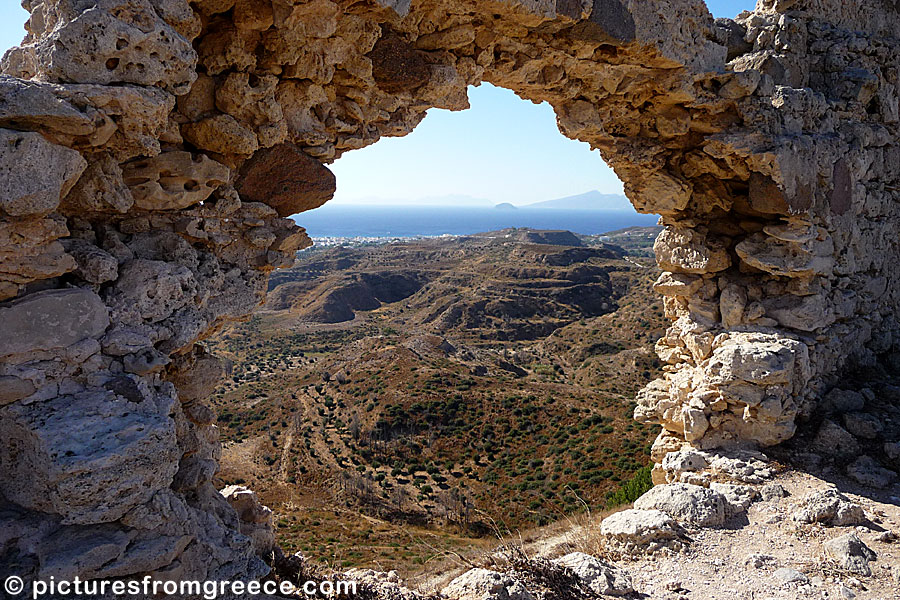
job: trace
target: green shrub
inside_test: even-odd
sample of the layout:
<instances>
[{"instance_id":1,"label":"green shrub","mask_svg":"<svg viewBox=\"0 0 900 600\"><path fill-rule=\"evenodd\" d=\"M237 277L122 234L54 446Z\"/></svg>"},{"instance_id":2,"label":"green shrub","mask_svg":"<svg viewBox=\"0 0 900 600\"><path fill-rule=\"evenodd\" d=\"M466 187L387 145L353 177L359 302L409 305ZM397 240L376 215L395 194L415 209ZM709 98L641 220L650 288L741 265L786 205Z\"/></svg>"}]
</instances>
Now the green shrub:
<instances>
[{"instance_id":1,"label":"green shrub","mask_svg":"<svg viewBox=\"0 0 900 600\"><path fill-rule=\"evenodd\" d=\"M633 476L616 490L607 494L607 507L612 508L620 505L632 503L647 491L653 487L651 476L651 466L645 466L637 471Z\"/></svg>"}]
</instances>

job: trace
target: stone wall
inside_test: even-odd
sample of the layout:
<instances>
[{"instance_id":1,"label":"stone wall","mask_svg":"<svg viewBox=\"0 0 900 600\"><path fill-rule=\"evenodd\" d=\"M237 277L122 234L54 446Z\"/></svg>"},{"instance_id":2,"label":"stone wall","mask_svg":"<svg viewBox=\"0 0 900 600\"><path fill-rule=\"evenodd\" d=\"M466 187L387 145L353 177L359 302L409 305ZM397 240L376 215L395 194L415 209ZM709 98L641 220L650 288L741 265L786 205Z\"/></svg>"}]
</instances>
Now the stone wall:
<instances>
[{"instance_id":1,"label":"stone wall","mask_svg":"<svg viewBox=\"0 0 900 600\"><path fill-rule=\"evenodd\" d=\"M17 575L96 578L152 573L169 578L251 579L266 572L258 542L240 532L255 531L212 486L219 450L213 412L202 403L220 378L221 365L198 343L225 322L245 315L263 300L268 272L291 263L294 252L310 241L288 217L328 201L336 184L326 165L347 151L411 131L430 108L465 109L467 86L487 81L554 106L562 134L590 143L613 166L638 210L660 214L666 227L655 246L663 274L656 286L674 323L657 347L667 374L640 393L636 419L663 425L653 458L682 446L771 445L791 437L797 419L814 412L816 399L851 361L866 363L898 346L898 224L900 217L897 6L886 0L866 0L849 9L840 0L769 0L735 20L713 20L700 0L76 0L24 0L31 14L24 43L3 56L0 91L0 557Z\"/></svg>"}]
</instances>

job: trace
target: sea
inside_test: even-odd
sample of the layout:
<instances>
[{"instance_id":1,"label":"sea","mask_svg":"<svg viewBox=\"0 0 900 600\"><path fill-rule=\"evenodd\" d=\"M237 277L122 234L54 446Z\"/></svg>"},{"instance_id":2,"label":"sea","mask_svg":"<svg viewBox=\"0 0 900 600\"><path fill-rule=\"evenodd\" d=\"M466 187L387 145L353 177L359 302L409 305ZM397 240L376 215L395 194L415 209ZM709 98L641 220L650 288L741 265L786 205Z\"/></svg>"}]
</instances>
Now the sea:
<instances>
[{"instance_id":1,"label":"sea","mask_svg":"<svg viewBox=\"0 0 900 600\"><path fill-rule=\"evenodd\" d=\"M584 210L539 208L504 209L488 207L413 206L327 204L319 208L293 216L294 220L306 229L311 238L344 237L386 238L452 235L466 235L513 227L556 230L569 230L575 233L587 235L600 234L632 226L651 226L657 224L658 216L624 211Z\"/></svg>"}]
</instances>

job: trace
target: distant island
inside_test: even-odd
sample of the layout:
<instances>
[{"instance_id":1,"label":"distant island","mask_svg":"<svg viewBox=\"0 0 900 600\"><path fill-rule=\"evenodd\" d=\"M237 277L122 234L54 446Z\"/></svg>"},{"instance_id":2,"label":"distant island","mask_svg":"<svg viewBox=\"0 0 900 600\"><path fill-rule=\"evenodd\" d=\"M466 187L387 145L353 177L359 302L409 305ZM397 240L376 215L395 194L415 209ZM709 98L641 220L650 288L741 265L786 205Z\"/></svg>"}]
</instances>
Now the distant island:
<instances>
[{"instance_id":1,"label":"distant island","mask_svg":"<svg viewBox=\"0 0 900 600\"><path fill-rule=\"evenodd\" d=\"M495 209L506 210L517 210L516 206L508 202L506 202L495 205Z\"/></svg>"},{"instance_id":2,"label":"distant island","mask_svg":"<svg viewBox=\"0 0 900 600\"><path fill-rule=\"evenodd\" d=\"M627 198L620 194L607 194L594 190L585 193L528 204L521 207L522 208L581 210L633 210L632 206Z\"/></svg>"}]
</instances>

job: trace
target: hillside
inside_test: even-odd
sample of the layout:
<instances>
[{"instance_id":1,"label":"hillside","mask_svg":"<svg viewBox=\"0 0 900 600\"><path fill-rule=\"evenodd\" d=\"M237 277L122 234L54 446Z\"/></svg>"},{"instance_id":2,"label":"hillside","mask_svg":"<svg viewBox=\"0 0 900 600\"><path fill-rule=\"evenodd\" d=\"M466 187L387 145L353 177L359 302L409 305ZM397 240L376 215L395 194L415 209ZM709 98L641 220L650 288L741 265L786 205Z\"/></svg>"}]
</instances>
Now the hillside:
<instances>
[{"instance_id":1,"label":"hillside","mask_svg":"<svg viewBox=\"0 0 900 600\"><path fill-rule=\"evenodd\" d=\"M233 360L232 378L213 395L225 444L220 482L248 484L276 511L279 543L323 562L352 566L377 564L410 573L437 548L469 549L489 542L494 531L544 525L589 506L605 507L606 497L649 461L648 450L655 432L631 420L633 393L659 372L652 345L664 329L662 307L650 288L657 275L655 267L639 265L617 246L552 245L531 240L566 241L571 234L528 230L356 248L333 248L302 253L293 268L275 274L268 304L249 321L222 333L211 342L217 351Z\"/></svg>"}]
</instances>

